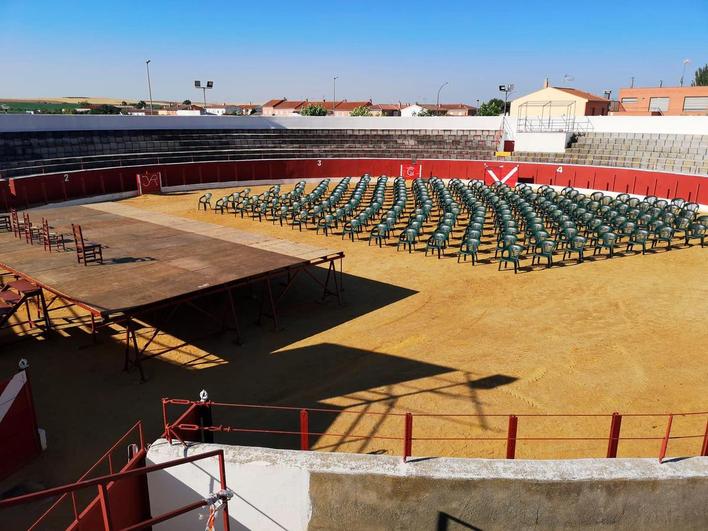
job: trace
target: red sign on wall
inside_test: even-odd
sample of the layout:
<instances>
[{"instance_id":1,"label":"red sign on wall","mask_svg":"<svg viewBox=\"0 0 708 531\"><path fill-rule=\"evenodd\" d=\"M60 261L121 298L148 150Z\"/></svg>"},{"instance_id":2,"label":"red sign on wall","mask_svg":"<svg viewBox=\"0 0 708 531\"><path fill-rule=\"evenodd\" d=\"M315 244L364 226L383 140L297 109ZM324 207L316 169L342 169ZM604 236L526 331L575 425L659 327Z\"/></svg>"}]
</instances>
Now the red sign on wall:
<instances>
[{"instance_id":1,"label":"red sign on wall","mask_svg":"<svg viewBox=\"0 0 708 531\"><path fill-rule=\"evenodd\" d=\"M519 165L507 164L485 164L484 182L489 185L496 183L501 183L511 187L515 186L518 181L518 177Z\"/></svg>"},{"instance_id":2,"label":"red sign on wall","mask_svg":"<svg viewBox=\"0 0 708 531\"><path fill-rule=\"evenodd\" d=\"M400 176L401 176L407 179L412 179L422 177L422 164L401 164L400 171Z\"/></svg>"},{"instance_id":3,"label":"red sign on wall","mask_svg":"<svg viewBox=\"0 0 708 531\"><path fill-rule=\"evenodd\" d=\"M160 193L162 185L161 172L146 172L144 173L139 173L136 175L138 191L140 195L148 193Z\"/></svg>"}]
</instances>

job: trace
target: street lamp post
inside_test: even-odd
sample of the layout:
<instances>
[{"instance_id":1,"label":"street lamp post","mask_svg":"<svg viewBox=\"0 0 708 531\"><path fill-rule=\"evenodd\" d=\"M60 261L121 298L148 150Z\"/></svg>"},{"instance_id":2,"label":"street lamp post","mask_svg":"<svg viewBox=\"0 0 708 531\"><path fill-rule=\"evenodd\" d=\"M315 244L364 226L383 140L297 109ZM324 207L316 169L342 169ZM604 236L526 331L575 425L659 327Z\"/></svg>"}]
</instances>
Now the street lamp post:
<instances>
[{"instance_id":1,"label":"street lamp post","mask_svg":"<svg viewBox=\"0 0 708 531\"><path fill-rule=\"evenodd\" d=\"M151 116L153 112L153 102L152 98L151 87L150 72L149 65L151 61L149 58L146 62L147 77L149 93L150 111Z\"/></svg>"},{"instance_id":2,"label":"street lamp post","mask_svg":"<svg viewBox=\"0 0 708 531\"><path fill-rule=\"evenodd\" d=\"M338 76L334 76L333 79L333 100L332 107L333 115L336 104L336 81L338 78Z\"/></svg>"},{"instance_id":3,"label":"street lamp post","mask_svg":"<svg viewBox=\"0 0 708 531\"><path fill-rule=\"evenodd\" d=\"M441 90L447 85L450 84L446 81L440 86L437 92L436 101L436 106L439 110L439 98Z\"/></svg>"},{"instance_id":4,"label":"street lamp post","mask_svg":"<svg viewBox=\"0 0 708 531\"><path fill-rule=\"evenodd\" d=\"M203 91L204 113L207 114L206 109L206 90L208 89L212 89L214 84L213 81L207 81L205 86L201 84L203 83L199 80L195 80L194 83L194 87Z\"/></svg>"},{"instance_id":5,"label":"street lamp post","mask_svg":"<svg viewBox=\"0 0 708 531\"><path fill-rule=\"evenodd\" d=\"M505 84L503 85L499 85L499 88L498 86L500 92L504 92L505 97L504 100L504 110L503 115L506 116L507 111L508 97L509 93L513 92L514 86L513 84Z\"/></svg>"},{"instance_id":6,"label":"street lamp post","mask_svg":"<svg viewBox=\"0 0 708 531\"><path fill-rule=\"evenodd\" d=\"M687 65L691 62L690 59L684 59L683 62L683 67L682 74L680 80L680 86L683 87L684 83L684 78Z\"/></svg>"}]
</instances>

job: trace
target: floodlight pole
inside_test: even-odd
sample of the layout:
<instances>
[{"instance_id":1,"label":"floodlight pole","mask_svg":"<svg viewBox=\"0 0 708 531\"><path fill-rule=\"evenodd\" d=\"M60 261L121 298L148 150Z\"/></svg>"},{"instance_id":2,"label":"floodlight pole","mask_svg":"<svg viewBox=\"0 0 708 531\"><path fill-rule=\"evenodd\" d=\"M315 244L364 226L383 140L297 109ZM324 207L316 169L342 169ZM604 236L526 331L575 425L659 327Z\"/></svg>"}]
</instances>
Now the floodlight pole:
<instances>
[{"instance_id":1,"label":"floodlight pole","mask_svg":"<svg viewBox=\"0 0 708 531\"><path fill-rule=\"evenodd\" d=\"M333 102L332 104L333 108L332 110L334 115L334 112L336 104L336 81L338 78L338 76L334 76L333 79Z\"/></svg>"},{"instance_id":2,"label":"floodlight pole","mask_svg":"<svg viewBox=\"0 0 708 531\"><path fill-rule=\"evenodd\" d=\"M150 108L150 112L151 116L153 112L153 103L151 90L151 86L150 73L149 64L151 61L149 58L146 62L147 77L149 93Z\"/></svg>"},{"instance_id":3,"label":"floodlight pole","mask_svg":"<svg viewBox=\"0 0 708 531\"><path fill-rule=\"evenodd\" d=\"M440 105L439 102L439 98L441 90L447 85L448 85L448 82L446 81L440 86L437 92L436 101L436 106L438 110Z\"/></svg>"}]
</instances>

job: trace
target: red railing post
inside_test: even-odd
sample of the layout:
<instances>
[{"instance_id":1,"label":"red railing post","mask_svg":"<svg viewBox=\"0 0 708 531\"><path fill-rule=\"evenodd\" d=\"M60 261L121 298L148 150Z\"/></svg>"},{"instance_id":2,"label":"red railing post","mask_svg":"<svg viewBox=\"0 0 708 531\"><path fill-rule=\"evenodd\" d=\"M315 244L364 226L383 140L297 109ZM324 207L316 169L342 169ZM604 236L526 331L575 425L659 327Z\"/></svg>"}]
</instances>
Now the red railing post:
<instances>
[{"instance_id":1,"label":"red railing post","mask_svg":"<svg viewBox=\"0 0 708 531\"><path fill-rule=\"evenodd\" d=\"M412 442L413 420L413 415L410 413L406 413L405 416L404 439L404 463L412 454Z\"/></svg>"},{"instance_id":2,"label":"red railing post","mask_svg":"<svg viewBox=\"0 0 708 531\"><path fill-rule=\"evenodd\" d=\"M518 417L514 415L509 415L508 424L507 444L506 459L515 459L516 439L517 435Z\"/></svg>"},{"instance_id":3,"label":"red railing post","mask_svg":"<svg viewBox=\"0 0 708 531\"><path fill-rule=\"evenodd\" d=\"M704 457L708 457L708 419L706 422L706 428L703 441L702 449L700 455Z\"/></svg>"},{"instance_id":4,"label":"red railing post","mask_svg":"<svg viewBox=\"0 0 708 531\"><path fill-rule=\"evenodd\" d=\"M222 491L225 491L227 488L225 468L225 462L223 450L220 450L218 456L219 464L220 486ZM228 508L228 499L223 501L222 517L223 519L224 531L230 531L230 526Z\"/></svg>"},{"instance_id":5,"label":"red railing post","mask_svg":"<svg viewBox=\"0 0 708 531\"><path fill-rule=\"evenodd\" d=\"M662 463L663 459L665 458L670 437L670 433L673 419L673 414L669 414L669 416L665 435L662 441L659 458L659 463Z\"/></svg>"},{"instance_id":6,"label":"red railing post","mask_svg":"<svg viewBox=\"0 0 708 531\"><path fill-rule=\"evenodd\" d=\"M620 435L622 417L623 416L616 412L613 412L612 414L610 430L608 444L607 454L607 458L616 458L617 456L618 446Z\"/></svg>"},{"instance_id":7,"label":"red railing post","mask_svg":"<svg viewBox=\"0 0 708 531\"><path fill-rule=\"evenodd\" d=\"M310 450L309 439L309 415L307 409L300 409L300 449L306 451Z\"/></svg>"},{"instance_id":8,"label":"red railing post","mask_svg":"<svg viewBox=\"0 0 708 531\"><path fill-rule=\"evenodd\" d=\"M106 486L104 483L99 483L98 486L99 497L102 511L103 522L105 531L112 531L113 527L111 518L109 501Z\"/></svg>"},{"instance_id":9,"label":"red railing post","mask_svg":"<svg viewBox=\"0 0 708 531\"><path fill-rule=\"evenodd\" d=\"M167 441L171 444L172 443L172 439L167 417L167 399L162 397L162 407L163 419L164 431L163 435Z\"/></svg>"}]
</instances>

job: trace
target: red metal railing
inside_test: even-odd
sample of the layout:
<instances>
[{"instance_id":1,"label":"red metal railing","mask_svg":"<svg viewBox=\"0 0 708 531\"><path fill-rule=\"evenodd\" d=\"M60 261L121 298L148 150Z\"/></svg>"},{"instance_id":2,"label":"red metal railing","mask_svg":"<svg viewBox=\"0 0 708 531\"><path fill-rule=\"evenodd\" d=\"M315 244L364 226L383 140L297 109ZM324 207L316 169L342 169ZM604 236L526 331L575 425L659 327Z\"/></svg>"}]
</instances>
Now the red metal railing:
<instances>
[{"instance_id":1,"label":"red metal railing","mask_svg":"<svg viewBox=\"0 0 708 531\"><path fill-rule=\"evenodd\" d=\"M131 445L134 447L133 454L136 454L145 450L142 422L138 421L105 452L75 483L80 483L84 481L101 467L107 465L109 474L114 474L114 453L119 449L123 450L127 446ZM31 531L35 529L68 497L70 498L74 517L74 521L78 521L80 513L78 500L76 491L66 491L27 529Z\"/></svg>"},{"instance_id":2,"label":"red metal railing","mask_svg":"<svg viewBox=\"0 0 708 531\"><path fill-rule=\"evenodd\" d=\"M586 441L607 443L606 458L616 458L620 441L645 441L657 443L660 463L666 456L670 441L689 440L697 439L703 443L694 455L708 456L708 411L698 412L672 413L553 414L514 414L446 413L440 414L379 411L362 411L347 409L310 408L230 403L162 398L164 426L163 436L169 441L199 440L199 435L216 433L268 434L298 437L300 450L311 450L311 437L338 437L344 440L367 441L372 440L395 441L401 444L402 456L406 459L413 456L413 442L494 441L506 444L506 459L516 459L518 444L536 441L557 442L573 442ZM414 419L449 419L454 418L486 420L494 419L506 421L506 436L482 436L460 435L428 436L414 434ZM287 413L292 411L294 419L299 419L299 429L268 429L260 427L206 423L202 417L194 416L198 410L208 410L210 419L215 408ZM311 431L311 417L313 413L337 416L348 415L393 419L400 423L397 435L328 431ZM520 436L518 430L528 426L531 419L542 420L594 419L596 429L598 421L607 420L608 435L586 436L548 434ZM622 435L622 419L666 419L666 429L664 435ZM676 417L698 419L706 417L705 430L700 433L672 434L672 423ZM169 421L168 406L182 406L186 408L174 421ZM659 423L654 422L653 428L660 428ZM195 433L194 437L189 437L188 433ZM583 457L598 457L589 454Z\"/></svg>"},{"instance_id":3,"label":"red metal railing","mask_svg":"<svg viewBox=\"0 0 708 531\"><path fill-rule=\"evenodd\" d=\"M96 486L100 503L103 526L106 531L111 531L115 529L110 509L109 487L112 483L134 477L143 476L149 473L213 457L217 457L219 461L219 476L221 491L227 491L223 450L215 450L201 454L187 457L155 465L137 468L77 482L70 484L12 498L0 501L0 509L27 503L54 496L72 494L78 490ZM125 531L149 528L149 527L210 504L209 500L202 499L192 503L162 514L132 524L121 529ZM230 529L227 500L222 498L223 504L222 514L223 522L223 529L227 531Z\"/></svg>"}]
</instances>

